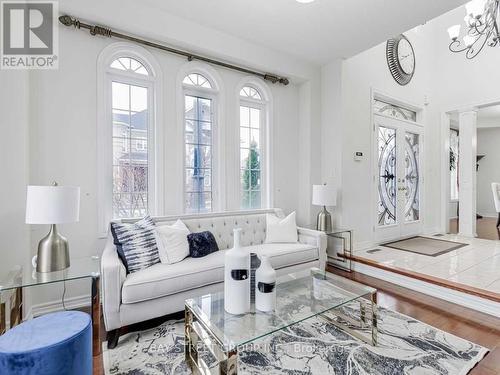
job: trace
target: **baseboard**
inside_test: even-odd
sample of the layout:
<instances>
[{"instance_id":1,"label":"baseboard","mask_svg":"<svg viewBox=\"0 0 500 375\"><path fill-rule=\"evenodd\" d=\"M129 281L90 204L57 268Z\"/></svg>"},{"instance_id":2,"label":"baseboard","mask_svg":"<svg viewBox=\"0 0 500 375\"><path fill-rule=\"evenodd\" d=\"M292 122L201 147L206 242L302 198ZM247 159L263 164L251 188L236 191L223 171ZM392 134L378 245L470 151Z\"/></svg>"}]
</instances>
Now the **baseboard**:
<instances>
[{"instance_id":1,"label":"baseboard","mask_svg":"<svg viewBox=\"0 0 500 375\"><path fill-rule=\"evenodd\" d=\"M368 241L355 242L353 245L354 249L354 251L364 250L366 249L370 249L377 246L377 243L373 241L368 240Z\"/></svg>"},{"instance_id":2,"label":"baseboard","mask_svg":"<svg viewBox=\"0 0 500 375\"><path fill-rule=\"evenodd\" d=\"M498 215L498 213L484 213L478 212L479 215L483 216L483 218L486 218L497 219Z\"/></svg>"},{"instance_id":3,"label":"baseboard","mask_svg":"<svg viewBox=\"0 0 500 375\"><path fill-rule=\"evenodd\" d=\"M60 311L64 310L64 307L69 310L77 309L91 305L90 295L84 295L80 296L66 298L64 300L64 306L63 305L61 299L56 300L34 305L25 313L25 319L31 319L35 317L49 313Z\"/></svg>"},{"instance_id":4,"label":"baseboard","mask_svg":"<svg viewBox=\"0 0 500 375\"><path fill-rule=\"evenodd\" d=\"M470 294L464 293L412 278L353 261L353 269L357 272L382 280L425 294L465 307L500 318L500 303L492 301L479 297Z\"/></svg>"},{"instance_id":5,"label":"baseboard","mask_svg":"<svg viewBox=\"0 0 500 375\"><path fill-rule=\"evenodd\" d=\"M423 235L433 235L437 234L442 233L442 232L439 227L435 227L431 228L430 227L425 229L424 228Z\"/></svg>"}]
</instances>

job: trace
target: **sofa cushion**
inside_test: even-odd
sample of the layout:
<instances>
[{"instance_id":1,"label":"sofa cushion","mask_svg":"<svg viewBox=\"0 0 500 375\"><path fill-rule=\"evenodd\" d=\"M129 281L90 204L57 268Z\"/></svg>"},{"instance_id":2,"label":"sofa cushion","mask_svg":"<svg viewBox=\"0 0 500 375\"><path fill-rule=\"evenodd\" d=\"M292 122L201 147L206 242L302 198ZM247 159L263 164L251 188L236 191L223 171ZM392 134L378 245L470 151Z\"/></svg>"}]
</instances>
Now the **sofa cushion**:
<instances>
[{"instance_id":1,"label":"sofa cushion","mask_svg":"<svg viewBox=\"0 0 500 375\"><path fill-rule=\"evenodd\" d=\"M189 256L189 244L187 238L190 232L184 223L180 219L171 225L157 225L155 232L160 261L167 264L171 264L179 262Z\"/></svg>"},{"instance_id":2,"label":"sofa cushion","mask_svg":"<svg viewBox=\"0 0 500 375\"><path fill-rule=\"evenodd\" d=\"M201 232L188 234L187 238L189 245L189 255L194 258L199 258L204 257L210 254L219 250L218 246L213 234L209 231L205 231Z\"/></svg>"},{"instance_id":3,"label":"sofa cushion","mask_svg":"<svg viewBox=\"0 0 500 375\"><path fill-rule=\"evenodd\" d=\"M284 218L280 218L275 215L267 214L266 219L266 236L265 243L297 243L298 239L296 220L296 213L295 211Z\"/></svg>"},{"instance_id":4,"label":"sofa cushion","mask_svg":"<svg viewBox=\"0 0 500 375\"><path fill-rule=\"evenodd\" d=\"M271 264L274 269L279 269L314 261L320 258L318 248L313 245L298 243L293 244L266 244L246 247L249 251L264 255L269 257Z\"/></svg>"},{"instance_id":5,"label":"sofa cushion","mask_svg":"<svg viewBox=\"0 0 500 375\"><path fill-rule=\"evenodd\" d=\"M113 236L115 245L120 258L124 264L127 273L131 273L139 271L161 261L160 260L155 235L155 223L148 215L142 219L132 224L116 222L111 222L111 232Z\"/></svg>"},{"instance_id":6,"label":"sofa cushion","mask_svg":"<svg viewBox=\"0 0 500 375\"><path fill-rule=\"evenodd\" d=\"M187 257L183 261L173 264L156 264L144 270L134 273L128 275L122 287L122 304L134 303L169 295L196 288L210 284L222 282L224 278L224 251L218 251L201 258L195 258Z\"/></svg>"},{"instance_id":7,"label":"sofa cushion","mask_svg":"<svg viewBox=\"0 0 500 375\"><path fill-rule=\"evenodd\" d=\"M156 264L148 268L128 275L122 287L122 303L127 304L139 302L174 294L211 284L222 283L224 279L224 261L225 249L210 254L202 258L193 258L189 257L180 262L173 264ZM270 259L272 265L275 269L279 269L299 264L313 261L318 259L318 249L311 245L298 243L294 244L265 244L245 247L246 251L267 255Z\"/></svg>"}]
</instances>

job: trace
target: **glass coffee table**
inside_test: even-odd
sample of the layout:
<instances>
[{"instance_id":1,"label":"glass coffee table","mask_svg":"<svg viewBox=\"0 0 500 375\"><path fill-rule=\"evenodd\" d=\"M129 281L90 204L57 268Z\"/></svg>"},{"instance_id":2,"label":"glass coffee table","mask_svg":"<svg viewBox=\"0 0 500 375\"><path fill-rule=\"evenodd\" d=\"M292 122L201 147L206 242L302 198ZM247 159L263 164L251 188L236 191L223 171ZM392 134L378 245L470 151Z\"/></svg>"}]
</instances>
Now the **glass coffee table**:
<instances>
[{"instance_id":1,"label":"glass coffee table","mask_svg":"<svg viewBox=\"0 0 500 375\"><path fill-rule=\"evenodd\" d=\"M343 330L347 333L371 345L377 345L377 290L364 285L336 275L313 268L313 269L285 275L278 278L276 287L277 303L275 311L266 313L254 310L244 315L232 315L224 311L224 292L210 294L187 300L185 306L185 358L188 365L194 373L209 374L212 370L199 351L201 343L209 350L218 363L219 374L237 374L237 365L238 351L257 340L280 330L314 317L319 317ZM357 307L346 312L343 308L354 304Z\"/></svg>"}]
</instances>

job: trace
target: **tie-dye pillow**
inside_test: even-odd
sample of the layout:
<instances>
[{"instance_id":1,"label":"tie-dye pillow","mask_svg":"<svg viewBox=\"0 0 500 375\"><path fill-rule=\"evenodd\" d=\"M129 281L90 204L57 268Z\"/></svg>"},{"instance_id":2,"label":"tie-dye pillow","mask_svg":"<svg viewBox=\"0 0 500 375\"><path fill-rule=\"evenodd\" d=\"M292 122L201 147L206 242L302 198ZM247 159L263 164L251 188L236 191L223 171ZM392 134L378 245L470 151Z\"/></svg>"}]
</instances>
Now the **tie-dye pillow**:
<instances>
[{"instance_id":1,"label":"tie-dye pillow","mask_svg":"<svg viewBox=\"0 0 500 375\"><path fill-rule=\"evenodd\" d=\"M147 216L133 224L112 222L111 225L111 230L118 253L128 273L132 273L149 267L160 262L159 254L155 236L155 224L149 216Z\"/></svg>"}]
</instances>

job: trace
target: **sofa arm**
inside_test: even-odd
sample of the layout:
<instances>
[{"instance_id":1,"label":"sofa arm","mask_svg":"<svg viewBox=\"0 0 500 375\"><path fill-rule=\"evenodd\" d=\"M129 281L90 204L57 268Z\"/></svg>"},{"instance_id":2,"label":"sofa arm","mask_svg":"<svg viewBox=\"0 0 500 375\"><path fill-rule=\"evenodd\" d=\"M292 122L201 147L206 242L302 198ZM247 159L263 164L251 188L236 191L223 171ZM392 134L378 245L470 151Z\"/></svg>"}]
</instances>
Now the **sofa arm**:
<instances>
[{"instance_id":1,"label":"sofa arm","mask_svg":"<svg viewBox=\"0 0 500 375\"><path fill-rule=\"evenodd\" d=\"M320 231L304 228L298 227L298 241L301 243L313 245L317 247L319 252L319 267L322 271L326 269L327 253L327 237L325 233Z\"/></svg>"},{"instance_id":2,"label":"sofa arm","mask_svg":"<svg viewBox=\"0 0 500 375\"><path fill-rule=\"evenodd\" d=\"M102 297L104 323L108 332L121 326L120 314L121 296L122 286L126 278L126 271L124 266L118 256L115 246L109 237L102 255L101 262Z\"/></svg>"}]
</instances>

